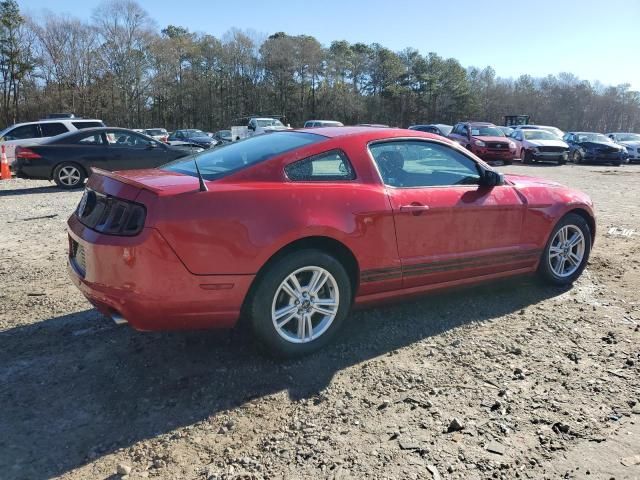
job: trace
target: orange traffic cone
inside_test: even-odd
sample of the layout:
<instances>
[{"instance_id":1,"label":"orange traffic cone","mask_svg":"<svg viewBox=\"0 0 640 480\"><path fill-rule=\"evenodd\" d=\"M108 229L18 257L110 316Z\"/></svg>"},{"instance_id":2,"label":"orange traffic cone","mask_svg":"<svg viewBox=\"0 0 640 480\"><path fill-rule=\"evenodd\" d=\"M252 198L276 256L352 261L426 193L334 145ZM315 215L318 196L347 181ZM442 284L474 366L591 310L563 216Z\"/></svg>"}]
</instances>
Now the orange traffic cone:
<instances>
[{"instance_id":1,"label":"orange traffic cone","mask_svg":"<svg viewBox=\"0 0 640 480\"><path fill-rule=\"evenodd\" d=\"M0 179L2 180L11 179L11 174L5 149L4 143L1 148L0 167Z\"/></svg>"}]
</instances>

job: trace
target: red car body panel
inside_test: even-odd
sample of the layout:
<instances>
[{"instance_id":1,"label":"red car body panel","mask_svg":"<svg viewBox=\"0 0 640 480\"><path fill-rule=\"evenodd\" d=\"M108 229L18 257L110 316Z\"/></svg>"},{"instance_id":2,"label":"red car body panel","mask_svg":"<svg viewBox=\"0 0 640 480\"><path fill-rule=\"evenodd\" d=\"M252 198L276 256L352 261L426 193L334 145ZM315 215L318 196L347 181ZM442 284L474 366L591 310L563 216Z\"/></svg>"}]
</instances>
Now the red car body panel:
<instances>
[{"instance_id":1,"label":"red car body panel","mask_svg":"<svg viewBox=\"0 0 640 480\"><path fill-rule=\"evenodd\" d=\"M534 271L553 226L566 212L578 208L592 219L591 203L587 196L552 182L507 175L505 185L493 187L464 186L395 189L384 185L366 145L371 141L416 137L463 149L443 137L406 129L322 128L324 140L246 168L219 180L207 182L208 191L198 190L198 178L163 170L145 170L114 173L98 171L91 176L87 188L144 205L148 213L142 233L132 237L106 236L84 226L74 213L68 221L70 241L84 246L87 273L80 272L70 257L70 275L88 299L105 314L124 316L136 329L153 330L233 326L239 317L246 296L259 270L284 247L305 238L328 238L345 246L356 258L359 274L355 303L361 305L417 294L426 291ZM358 176L354 181L332 182L289 182L283 170L287 164L334 148L344 151ZM427 210L405 208L422 204Z\"/></svg>"}]
</instances>

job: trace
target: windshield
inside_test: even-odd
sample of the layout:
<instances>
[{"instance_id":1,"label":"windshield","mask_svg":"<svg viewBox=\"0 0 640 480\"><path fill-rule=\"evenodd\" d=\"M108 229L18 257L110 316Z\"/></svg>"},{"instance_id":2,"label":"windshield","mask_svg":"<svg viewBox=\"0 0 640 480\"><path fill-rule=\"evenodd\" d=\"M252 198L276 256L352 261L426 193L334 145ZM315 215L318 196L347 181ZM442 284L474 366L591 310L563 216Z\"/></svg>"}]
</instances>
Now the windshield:
<instances>
[{"instance_id":1,"label":"windshield","mask_svg":"<svg viewBox=\"0 0 640 480\"><path fill-rule=\"evenodd\" d=\"M273 127L271 126L280 127L284 127L284 125L279 120L275 119L258 119L257 118L256 123L258 127Z\"/></svg>"},{"instance_id":2,"label":"windshield","mask_svg":"<svg viewBox=\"0 0 640 480\"><path fill-rule=\"evenodd\" d=\"M505 137L504 133L498 128L489 126L475 127L471 126L471 136L487 137L491 136L498 137Z\"/></svg>"},{"instance_id":3,"label":"windshield","mask_svg":"<svg viewBox=\"0 0 640 480\"><path fill-rule=\"evenodd\" d=\"M291 150L324 140L326 137L309 133L285 131L256 136L211 150L207 150L197 155L179 159L163 166L162 169L181 173L197 177L194 160L196 160L203 178L207 180L215 180L248 166L264 161Z\"/></svg>"},{"instance_id":4,"label":"windshield","mask_svg":"<svg viewBox=\"0 0 640 480\"><path fill-rule=\"evenodd\" d=\"M541 130L523 130L522 132L525 139L530 140L558 140L557 136L545 130L539 129Z\"/></svg>"},{"instance_id":5,"label":"windshield","mask_svg":"<svg viewBox=\"0 0 640 480\"><path fill-rule=\"evenodd\" d=\"M554 127L546 127L542 126L544 127L539 127L540 129L548 132L551 133L556 136L561 138L563 136L563 132L560 130Z\"/></svg>"},{"instance_id":6,"label":"windshield","mask_svg":"<svg viewBox=\"0 0 640 480\"><path fill-rule=\"evenodd\" d=\"M149 130L145 130L145 132L147 135L154 136L166 135L166 130L160 129L147 129Z\"/></svg>"},{"instance_id":7,"label":"windshield","mask_svg":"<svg viewBox=\"0 0 640 480\"><path fill-rule=\"evenodd\" d=\"M190 129L192 130L185 130L184 133L187 138L191 138L198 137L207 136L203 131L195 129Z\"/></svg>"},{"instance_id":8,"label":"windshield","mask_svg":"<svg viewBox=\"0 0 640 480\"><path fill-rule=\"evenodd\" d=\"M221 130L223 131L219 131L217 135L221 138L230 139L231 137L231 131L229 130Z\"/></svg>"},{"instance_id":9,"label":"windshield","mask_svg":"<svg viewBox=\"0 0 640 480\"><path fill-rule=\"evenodd\" d=\"M640 134L628 133L624 133L622 134L616 134L616 137L618 141L640 141Z\"/></svg>"},{"instance_id":10,"label":"windshield","mask_svg":"<svg viewBox=\"0 0 640 480\"><path fill-rule=\"evenodd\" d=\"M596 133L576 133L577 141L581 143L586 142L612 143L611 139L602 134Z\"/></svg>"},{"instance_id":11,"label":"windshield","mask_svg":"<svg viewBox=\"0 0 640 480\"><path fill-rule=\"evenodd\" d=\"M442 133L443 136L448 136L451 132L453 129L453 127L448 125L438 125L438 127Z\"/></svg>"}]
</instances>

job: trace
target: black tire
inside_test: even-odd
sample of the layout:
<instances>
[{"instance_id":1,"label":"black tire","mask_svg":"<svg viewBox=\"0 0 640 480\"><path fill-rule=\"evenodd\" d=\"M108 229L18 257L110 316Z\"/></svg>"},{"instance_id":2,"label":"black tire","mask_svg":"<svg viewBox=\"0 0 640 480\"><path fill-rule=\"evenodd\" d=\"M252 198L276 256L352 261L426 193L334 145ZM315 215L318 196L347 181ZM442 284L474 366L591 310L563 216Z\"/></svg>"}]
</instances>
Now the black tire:
<instances>
[{"instance_id":1,"label":"black tire","mask_svg":"<svg viewBox=\"0 0 640 480\"><path fill-rule=\"evenodd\" d=\"M533 162L533 157L531 152L526 150L524 151L523 162L525 164L532 164Z\"/></svg>"},{"instance_id":2,"label":"black tire","mask_svg":"<svg viewBox=\"0 0 640 480\"><path fill-rule=\"evenodd\" d=\"M306 355L321 349L329 343L340 329L351 308L353 297L351 280L344 266L334 257L322 251L314 249L304 249L289 254L277 260L258 276L256 285L251 294L247 307L248 319L259 347L267 353L274 356L284 358L292 358ZM281 285L289 275L304 267L319 267L330 273L335 281L339 296L337 312L333 320L328 327L318 338L302 343L295 343L286 339L277 331L272 318L272 308L277 300L276 295L280 295L279 290ZM299 320L291 320L298 325Z\"/></svg>"},{"instance_id":3,"label":"black tire","mask_svg":"<svg viewBox=\"0 0 640 480\"><path fill-rule=\"evenodd\" d=\"M582 155L579 150L574 150L573 154L572 155L572 159L573 163L578 164L582 163L583 159L582 160Z\"/></svg>"},{"instance_id":4,"label":"black tire","mask_svg":"<svg viewBox=\"0 0 640 480\"><path fill-rule=\"evenodd\" d=\"M86 173L83 167L73 162L64 162L56 166L53 173L53 179L57 186L61 188L67 189L82 188L86 179Z\"/></svg>"},{"instance_id":5,"label":"black tire","mask_svg":"<svg viewBox=\"0 0 640 480\"><path fill-rule=\"evenodd\" d=\"M538 271L539 276L546 282L556 285L563 286L571 284L580 276L587 264L590 255L592 238L589 225L585 219L581 216L573 213L569 213L562 218L554 228L546 244L540 260ZM584 237L584 253L581 262L578 267L571 275L565 276L559 276L552 270L549 258L552 242L560 229L567 226L577 227L582 233Z\"/></svg>"},{"instance_id":6,"label":"black tire","mask_svg":"<svg viewBox=\"0 0 640 480\"><path fill-rule=\"evenodd\" d=\"M614 166L618 167L622 165L622 162L614 162L613 165Z\"/></svg>"},{"instance_id":7,"label":"black tire","mask_svg":"<svg viewBox=\"0 0 640 480\"><path fill-rule=\"evenodd\" d=\"M512 165L513 162L510 160L507 160L503 161L503 163L505 166L509 166Z\"/></svg>"}]
</instances>

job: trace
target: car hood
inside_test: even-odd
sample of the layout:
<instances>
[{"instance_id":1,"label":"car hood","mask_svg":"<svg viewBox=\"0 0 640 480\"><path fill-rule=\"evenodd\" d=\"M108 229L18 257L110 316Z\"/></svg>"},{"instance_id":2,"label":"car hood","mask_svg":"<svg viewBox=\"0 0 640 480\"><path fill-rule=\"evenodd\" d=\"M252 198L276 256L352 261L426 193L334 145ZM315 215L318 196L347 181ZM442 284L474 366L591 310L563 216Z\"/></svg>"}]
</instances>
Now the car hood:
<instances>
[{"instance_id":1,"label":"car hood","mask_svg":"<svg viewBox=\"0 0 640 480\"><path fill-rule=\"evenodd\" d=\"M568 148L568 144L561 140L545 140L542 139L538 140L525 140L525 142L533 146L548 146L561 147Z\"/></svg>"},{"instance_id":2,"label":"car hood","mask_svg":"<svg viewBox=\"0 0 640 480\"><path fill-rule=\"evenodd\" d=\"M563 185L557 182L550 180L541 178L522 175L506 174L504 176L505 180L517 187L530 187L534 186L557 187L563 187Z\"/></svg>"},{"instance_id":3,"label":"car hood","mask_svg":"<svg viewBox=\"0 0 640 480\"><path fill-rule=\"evenodd\" d=\"M640 147L640 141L619 141L618 144L623 146L628 147L636 148Z\"/></svg>"},{"instance_id":4,"label":"car hood","mask_svg":"<svg viewBox=\"0 0 640 480\"><path fill-rule=\"evenodd\" d=\"M581 142L578 144L582 147L587 149L592 148L596 148L607 147L612 148L616 150L621 150L622 148L621 146L616 144L605 142L600 142L584 141L586 142Z\"/></svg>"}]
</instances>

